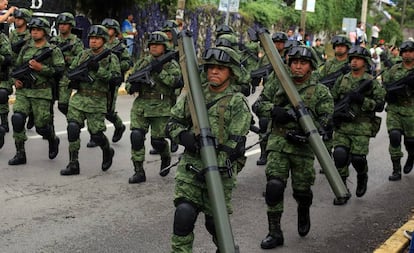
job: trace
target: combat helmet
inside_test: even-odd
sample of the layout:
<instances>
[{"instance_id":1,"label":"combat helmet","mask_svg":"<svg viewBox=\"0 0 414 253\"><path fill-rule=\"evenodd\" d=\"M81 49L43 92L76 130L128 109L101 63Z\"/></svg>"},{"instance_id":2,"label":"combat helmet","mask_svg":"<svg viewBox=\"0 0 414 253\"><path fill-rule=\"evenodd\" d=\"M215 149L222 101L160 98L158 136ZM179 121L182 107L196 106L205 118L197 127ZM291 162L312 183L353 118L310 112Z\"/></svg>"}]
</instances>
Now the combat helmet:
<instances>
[{"instance_id":1,"label":"combat helmet","mask_svg":"<svg viewBox=\"0 0 414 253\"><path fill-rule=\"evenodd\" d=\"M16 18L20 18L25 20L27 24L29 23L32 17L32 14L30 10L22 8L21 8L14 10L13 16Z\"/></svg>"},{"instance_id":2,"label":"combat helmet","mask_svg":"<svg viewBox=\"0 0 414 253\"><path fill-rule=\"evenodd\" d=\"M172 31L173 29L178 27L178 23L174 20L166 20L164 23L161 31L164 32Z\"/></svg>"},{"instance_id":3,"label":"combat helmet","mask_svg":"<svg viewBox=\"0 0 414 253\"><path fill-rule=\"evenodd\" d=\"M43 29L46 34L49 35L50 33L50 25L49 20L48 22L45 18L39 17L35 17L31 19L28 25L28 27L31 31L32 28L39 28Z\"/></svg>"},{"instance_id":4,"label":"combat helmet","mask_svg":"<svg viewBox=\"0 0 414 253\"><path fill-rule=\"evenodd\" d=\"M366 63L370 66L371 64L371 56L370 52L366 48L358 46L355 46L351 48L348 53L348 58L350 62L353 59L351 58L358 57L364 59Z\"/></svg>"},{"instance_id":5,"label":"combat helmet","mask_svg":"<svg viewBox=\"0 0 414 253\"><path fill-rule=\"evenodd\" d=\"M119 34L121 33L120 26L119 22L114 19L110 18L106 18L102 21L101 25L105 26L108 30L109 29L111 28L115 30L117 34Z\"/></svg>"},{"instance_id":6,"label":"combat helmet","mask_svg":"<svg viewBox=\"0 0 414 253\"><path fill-rule=\"evenodd\" d=\"M91 37L99 37L103 38L106 43L109 39L108 31L106 27L101 25L93 25L89 28L88 35L88 39Z\"/></svg>"},{"instance_id":7,"label":"combat helmet","mask_svg":"<svg viewBox=\"0 0 414 253\"><path fill-rule=\"evenodd\" d=\"M287 34L283 32L276 32L272 34L272 41L274 42L279 41L284 42L288 40Z\"/></svg>"},{"instance_id":8,"label":"combat helmet","mask_svg":"<svg viewBox=\"0 0 414 253\"><path fill-rule=\"evenodd\" d=\"M334 50L337 45L344 45L348 47L349 50L352 46L352 45L348 37L344 35L337 35L333 37L331 41Z\"/></svg>"},{"instance_id":9,"label":"combat helmet","mask_svg":"<svg viewBox=\"0 0 414 253\"><path fill-rule=\"evenodd\" d=\"M215 40L215 46L217 47L221 46L225 47L229 47L233 49L236 49L237 45L238 45L237 38L235 35L231 34L223 34Z\"/></svg>"},{"instance_id":10,"label":"combat helmet","mask_svg":"<svg viewBox=\"0 0 414 253\"><path fill-rule=\"evenodd\" d=\"M405 41L401 44L399 48L400 48L400 56L401 56L403 52L407 51L414 50L414 41L408 40L406 41Z\"/></svg>"},{"instance_id":11,"label":"combat helmet","mask_svg":"<svg viewBox=\"0 0 414 253\"><path fill-rule=\"evenodd\" d=\"M169 46L169 41L168 37L164 32L160 31L156 31L149 34L147 39L148 39L147 43L149 47L152 44L161 44L165 46L165 48L166 50Z\"/></svg>"},{"instance_id":12,"label":"combat helmet","mask_svg":"<svg viewBox=\"0 0 414 253\"><path fill-rule=\"evenodd\" d=\"M311 65L314 68L312 69L317 69L318 66L317 61L314 56L310 47L302 45L298 46L295 46L291 47L287 53L288 59L288 65L290 66L291 63L293 59L304 59L310 61Z\"/></svg>"},{"instance_id":13,"label":"combat helmet","mask_svg":"<svg viewBox=\"0 0 414 253\"><path fill-rule=\"evenodd\" d=\"M217 26L216 31L215 29L216 35L217 38L224 34L233 34L235 33L233 28L231 26L222 24L222 25Z\"/></svg>"},{"instance_id":14,"label":"combat helmet","mask_svg":"<svg viewBox=\"0 0 414 253\"><path fill-rule=\"evenodd\" d=\"M228 47L218 46L220 47L215 47L207 49L204 53L202 58L202 62L201 62L204 66L205 72L208 65L217 65L229 67L239 81L242 76L240 67L240 55L238 54L232 49Z\"/></svg>"},{"instance_id":15,"label":"combat helmet","mask_svg":"<svg viewBox=\"0 0 414 253\"><path fill-rule=\"evenodd\" d=\"M63 12L57 16L56 23L57 25L62 24L69 24L73 27L75 27L75 19L72 13L68 12Z\"/></svg>"}]
</instances>

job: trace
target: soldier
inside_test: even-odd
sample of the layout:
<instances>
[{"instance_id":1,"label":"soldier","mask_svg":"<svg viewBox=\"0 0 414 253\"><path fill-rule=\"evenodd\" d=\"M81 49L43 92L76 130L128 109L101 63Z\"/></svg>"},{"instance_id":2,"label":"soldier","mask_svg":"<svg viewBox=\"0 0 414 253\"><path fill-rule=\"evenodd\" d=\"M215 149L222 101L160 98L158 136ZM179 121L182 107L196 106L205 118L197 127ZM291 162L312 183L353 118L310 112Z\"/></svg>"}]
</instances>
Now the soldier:
<instances>
[{"instance_id":1,"label":"soldier","mask_svg":"<svg viewBox=\"0 0 414 253\"><path fill-rule=\"evenodd\" d=\"M175 91L179 82L181 74L179 64L173 59L162 66L157 66L153 68L149 74L152 84L136 84L126 83L126 89L130 95L139 92L131 108L131 123L130 127L131 131L131 159L133 163L135 174L128 179L130 184L140 183L146 181L145 171L143 165L145 158L145 137L151 125L151 145L161 156L160 176L164 177L169 174L169 170L162 170L170 165L171 161L171 157L168 143L165 139L165 127L170 116L170 109L176 103ZM157 61L156 59L165 54L168 47L168 38L166 34L160 31L150 33L148 39L149 55L137 61L132 69L132 73L140 70Z\"/></svg>"},{"instance_id":2,"label":"soldier","mask_svg":"<svg viewBox=\"0 0 414 253\"><path fill-rule=\"evenodd\" d=\"M336 104L347 95L350 101L345 115L339 111L335 111L333 118L335 126L333 140L333 156L335 164L346 186L346 180L349 175L349 165L352 164L357 173L357 179L356 196L361 197L366 193L368 178L368 167L366 157L369 151L369 141L371 137L375 137L380 127L380 118L375 116L375 113L383 110L385 91L381 84L369 74L365 71L370 68L371 58L369 51L363 47L355 46L349 52L349 60L351 68L351 72L337 80L331 92ZM334 205L343 205L347 203L348 198L334 198ZM372 80L361 92L354 91L363 83L361 82Z\"/></svg>"},{"instance_id":3,"label":"soldier","mask_svg":"<svg viewBox=\"0 0 414 253\"><path fill-rule=\"evenodd\" d=\"M7 162L10 165L15 165L26 164L25 142L27 138L24 126L27 116L31 111L33 113L36 132L49 141L49 159L53 159L58 155L59 139L55 134L50 107L52 99L52 89L53 81L51 81L55 75L62 72L64 67L64 60L60 49L48 43L47 36L50 31L50 24L45 18L33 18L28 25L29 27L32 39L23 47L18 56L16 62L16 66L23 66L28 65L30 73L28 73L23 77L30 76L34 77L33 79L20 77L15 77L16 97L16 101L13 107L14 111L12 116L13 134L17 151L15 156ZM35 58L45 53L50 52L44 60L38 61ZM12 75L17 71L19 67L16 67Z\"/></svg>"},{"instance_id":4,"label":"soldier","mask_svg":"<svg viewBox=\"0 0 414 253\"><path fill-rule=\"evenodd\" d=\"M215 47L205 51L203 57L204 70L207 76L207 81L202 85L206 104L208 104L208 116L213 136L217 137L218 146L217 151L218 164L222 180L228 213L232 213L231 196L235 184L238 166L238 159L244 159L245 143L251 120L251 115L247 101L241 93L235 93L231 86L236 84L240 77L240 56L232 49L225 47ZM174 219L172 242L172 252L192 252L192 248L194 237L193 229L198 215L202 211L205 215L205 226L207 230L213 237L213 241L217 244L217 239L211 207L211 201L208 197L206 181L203 179L204 167L199 151L200 144L190 117L188 101L184 96L171 110L172 116L166 130L170 137L186 148L178 165L175 179L176 181L174 203L176 207Z\"/></svg>"},{"instance_id":5,"label":"soldier","mask_svg":"<svg viewBox=\"0 0 414 253\"><path fill-rule=\"evenodd\" d=\"M285 92L277 79L273 79L267 83L262 94L269 94L266 90L276 90L266 101L262 101L259 105L259 109L267 111L268 117L272 117L272 124L267 146L268 160L266 167L266 176L267 180L265 196L267 207L267 212L269 231L267 235L261 242L261 249L270 249L285 244L280 222L283 211L283 203L284 193L289 175L292 176L293 197L298 202L298 234L303 237L307 235L310 229L310 217L309 210L312 203L313 195L311 188L315 181L314 162L314 154L298 121L294 109L291 105ZM319 84L317 76L313 71L317 68L317 62L312 53L311 48L303 46L294 46L288 52L288 63L293 81L298 91L315 123L326 126L333 111L333 100L327 88Z\"/></svg>"},{"instance_id":6,"label":"soldier","mask_svg":"<svg viewBox=\"0 0 414 253\"><path fill-rule=\"evenodd\" d=\"M235 31L234 30L231 26L223 24L222 25L218 25L216 28L215 33L216 31L216 39L220 37L221 35L226 34L231 34L235 35Z\"/></svg>"},{"instance_id":7,"label":"soldier","mask_svg":"<svg viewBox=\"0 0 414 253\"><path fill-rule=\"evenodd\" d=\"M178 35L173 33L176 33L178 30L178 25L176 21L174 20L168 20L164 22L164 23L161 31L165 33L167 36L169 41L169 45L168 49L171 50L176 50L176 41L174 41L174 40L178 39L173 37Z\"/></svg>"},{"instance_id":8,"label":"soldier","mask_svg":"<svg viewBox=\"0 0 414 253\"><path fill-rule=\"evenodd\" d=\"M387 92L387 105L386 109L387 113L387 117L386 122L390 141L389 150L393 167L393 171L389 178L390 181L394 181L401 180L401 159L403 156L401 149L401 140L404 135L404 143L408 156L403 170L406 174L412 171L414 159L414 129L413 125L414 119L414 97L412 94L412 89L407 86L412 83L408 82L408 84L404 84L400 92L396 93L391 92ZM386 88L410 74L411 76L414 69L414 41L404 41L400 47L400 54L402 57L402 62L395 65L383 74L383 82Z\"/></svg>"},{"instance_id":9,"label":"soldier","mask_svg":"<svg viewBox=\"0 0 414 253\"><path fill-rule=\"evenodd\" d=\"M107 112L107 97L110 87L118 85L121 78L121 74L118 57L107 49L105 45L109 40L108 32L107 28L101 25L92 25L88 32L89 48L80 53L73 61L70 67L69 71L74 70L80 66L84 66L87 62L87 71L92 80L91 82L82 81L75 83L71 82L70 87L77 90L69 101L69 107L67 117L68 126L67 127L69 146L69 155L70 161L66 168L60 171L60 175L76 175L80 173L78 157L80 146L80 131L85 125L86 120L88 130L92 139L103 151L103 159L101 168L104 172L111 167L114 154L114 150L111 148L108 140L104 133L106 129L105 120L105 115ZM99 60L92 58L102 54L106 56Z\"/></svg>"},{"instance_id":10,"label":"soldier","mask_svg":"<svg viewBox=\"0 0 414 253\"><path fill-rule=\"evenodd\" d=\"M0 128L0 148L2 148L4 144L4 137L7 131L9 133L8 116L9 109L8 100L9 96L12 92L11 86L8 78L9 68L12 62L12 53L11 46L7 37L4 33L0 33L0 70L1 68L0 75L0 117L1 121Z\"/></svg>"},{"instance_id":11,"label":"soldier","mask_svg":"<svg viewBox=\"0 0 414 253\"><path fill-rule=\"evenodd\" d=\"M68 112L69 99L72 91L69 87L69 80L65 76L66 73L73 60L83 49L83 43L76 35L72 34L71 30L75 25L75 20L73 14L67 12L63 12L57 16L56 23L58 25L59 35L54 37L50 39L50 43L57 45L61 50L64 56L65 62L65 68L64 77L60 79L57 92L58 105L58 109L66 116Z\"/></svg>"},{"instance_id":12,"label":"soldier","mask_svg":"<svg viewBox=\"0 0 414 253\"><path fill-rule=\"evenodd\" d=\"M124 43L117 38L121 32L119 22L111 18L107 18L102 21L102 25L108 28L109 40L105 45L118 57L120 65L121 71L121 75L123 78L125 74L132 66L132 60ZM126 129L126 127L116 111L115 110L118 92L121 82L113 87L108 94L108 111L106 114L105 118L113 124L115 128L114 133L112 138L112 142L117 143L121 138ZM91 138L87 144L89 148L97 146Z\"/></svg>"},{"instance_id":13,"label":"soldier","mask_svg":"<svg viewBox=\"0 0 414 253\"><path fill-rule=\"evenodd\" d=\"M325 62L327 58L327 56L325 50L325 45L324 47L321 43L321 39L320 38L316 38L315 42L315 46L313 46L313 48L317 54L321 62Z\"/></svg>"}]
</instances>

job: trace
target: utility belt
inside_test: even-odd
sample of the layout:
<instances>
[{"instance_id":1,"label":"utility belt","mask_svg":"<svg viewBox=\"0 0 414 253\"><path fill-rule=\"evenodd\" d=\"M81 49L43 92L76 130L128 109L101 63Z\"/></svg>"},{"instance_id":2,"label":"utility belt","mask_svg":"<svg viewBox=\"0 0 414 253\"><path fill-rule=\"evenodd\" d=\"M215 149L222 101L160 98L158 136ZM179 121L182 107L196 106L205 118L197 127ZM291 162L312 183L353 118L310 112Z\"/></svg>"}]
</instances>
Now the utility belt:
<instances>
[{"instance_id":1,"label":"utility belt","mask_svg":"<svg viewBox=\"0 0 414 253\"><path fill-rule=\"evenodd\" d=\"M307 135L301 130L293 129L289 129L277 127L273 127L272 129L272 133L281 136L283 136L285 139L294 144L304 144L308 143L308 135Z\"/></svg>"},{"instance_id":2,"label":"utility belt","mask_svg":"<svg viewBox=\"0 0 414 253\"><path fill-rule=\"evenodd\" d=\"M32 89L43 89L50 88L50 84L49 86L47 83L44 83L40 84L34 84L30 86L32 87L27 87L25 88Z\"/></svg>"},{"instance_id":3,"label":"utility belt","mask_svg":"<svg viewBox=\"0 0 414 253\"><path fill-rule=\"evenodd\" d=\"M201 182L205 182L205 176L206 170L204 169L199 169L194 166L191 164L187 164L186 166L186 170L195 173L195 178ZM220 174L229 177L227 178L232 178L233 174L231 163L229 159L227 159L226 162L226 166L222 167L218 167L218 170Z\"/></svg>"},{"instance_id":4,"label":"utility belt","mask_svg":"<svg viewBox=\"0 0 414 253\"><path fill-rule=\"evenodd\" d=\"M143 92L140 92L139 94L139 98L146 99L154 99L165 100L169 100L170 98L171 97L160 93Z\"/></svg>"},{"instance_id":5,"label":"utility belt","mask_svg":"<svg viewBox=\"0 0 414 253\"><path fill-rule=\"evenodd\" d=\"M107 97L107 93L102 91L95 90L89 89L80 89L76 92L83 95L90 96L105 97L105 98Z\"/></svg>"}]
</instances>

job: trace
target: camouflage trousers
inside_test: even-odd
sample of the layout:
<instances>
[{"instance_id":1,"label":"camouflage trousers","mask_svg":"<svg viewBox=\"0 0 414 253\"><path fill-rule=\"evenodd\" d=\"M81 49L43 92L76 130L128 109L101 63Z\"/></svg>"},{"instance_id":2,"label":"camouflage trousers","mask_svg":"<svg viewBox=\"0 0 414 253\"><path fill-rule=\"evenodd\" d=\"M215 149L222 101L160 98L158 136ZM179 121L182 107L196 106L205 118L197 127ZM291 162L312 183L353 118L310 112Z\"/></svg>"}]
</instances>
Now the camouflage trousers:
<instances>
[{"instance_id":1,"label":"camouflage trousers","mask_svg":"<svg viewBox=\"0 0 414 253\"><path fill-rule=\"evenodd\" d=\"M13 108L14 113L18 112L23 114L27 117L32 111L34 118L34 124L36 128L43 128L52 123L53 124L52 119L51 110L51 100L47 99L39 98L33 98L22 95L16 97L15 105L14 103ZM27 140L26 132L24 127L22 132L13 132L13 136L16 142L23 142ZM54 129L52 132L52 136L55 136ZM53 125L50 127L53 129Z\"/></svg>"},{"instance_id":2,"label":"camouflage trousers","mask_svg":"<svg viewBox=\"0 0 414 253\"><path fill-rule=\"evenodd\" d=\"M291 174L291 182L293 190L302 191L308 191L314 183L315 179L314 158L292 154L274 151L270 150L268 154L268 161L265 172L267 178L278 178L286 183L289 177L289 174ZM268 206L268 212L283 212L284 207L283 200L273 206Z\"/></svg>"},{"instance_id":3,"label":"camouflage trousers","mask_svg":"<svg viewBox=\"0 0 414 253\"><path fill-rule=\"evenodd\" d=\"M115 110L118 95L118 91L119 87L117 86L112 97L113 98L109 98L109 95L108 98L109 99L113 100L112 101L110 105L111 108L108 108L107 119L112 123L113 123L115 128L121 128L123 124L122 120L119 116ZM110 117L112 116L113 118Z\"/></svg>"},{"instance_id":4,"label":"camouflage trousers","mask_svg":"<svg viewBox=\"0 0 414 253\"><path fill-rule=\"evenodd\" d=\"M105 117L105 113L88 113L77 109L73 107L69 107L67 118L67 122L75 122L79 124L80 128L84 128L86 120L86 124L89 134L95 134L99 132L106 132ZM73 142L69 142L69 151L78 151L80 148L80 139Z\"/></svg>"},{"instance_id":5,"label":"camouflage trousers","mask_svg":"<svg viewBox=\"0 0 414 253\"><path fill-rule=\"evenodd\" d=\"M69 105L70 96L71 98L72 89L69 88L68 85L64 85L60 84L59 87L58 94L59 92L59 99L58 103L63 104Z\"/></svg>"},{"instance_id":6,"label":"camouflage trousers","mask_svg":"<svg viewBox=\"0 0 414 253\"><path fill-rule=\"evenodd\" d=\"M1 102L0 103L0 114L7 114L9 111L9 106L8 99L5 100L7 101ZM5 81L1 81L0 84L0 89L5 89L9 95L10 94L12 93L12 88L10 82Z\"/></svg>"},{"instance_id":7,"label":"camouflage trousers","mask_svg":"<svg viewBox=\"0 0 414 253\"><path fill-rule=\"evenodd\" d=\"M408 116L404 116L400 114L393 111L388 111L386 120L387 128L388 131L395 129L401 130L401 131L404 136L404 138L414 138L414 115ZM393 147L389 144L389 152L391 156L391 158L400 158L404 155L401 149L401 144L397 147Z\"/></svg>"},{"instance_id":8,"label":"camouflage trousers","mask_svg":"<svg viewBox=\"0 0 414 253\"><path fill-rule=\"evenodd\" d=\"M213 216L211 203L208 194L206 184L204 187L200 187L199 183L193 184L187 183L180 180L176 180L174 201L176 205L184 200L192 203L197 207L199 211L204 213L206 215ZM179 236L173 234L172 239L172 253L191 253L193 245L194 237L194 233L192 232L186 236ZM222 177L223 186L226 205L229 214L232 214L231 198L234 185L234 178L226 178ZM189 174L194 172L188 171Z\"/></svg>"},{"instance_id":9,"label":"camouflage trousers","mask_svg":"<svg viewBox=\"0 0 414 253\"><path fill-rule=\"evenodd\" d=\"M364 156L368 155L369 149L369 143L370 137L368 136L343 134L341 133L335 132L334 135L333 141L334 149L338 146L342 146L348 149L349 150L349 154L347 155L360 155ZM339 173L341 177L348 177L349 175L349 165L346 166L341 168L337 168ZM364 171L360 171L359 173L367 173L368 171L368 167L366 167Z\"/></svg>"}]
</instances>

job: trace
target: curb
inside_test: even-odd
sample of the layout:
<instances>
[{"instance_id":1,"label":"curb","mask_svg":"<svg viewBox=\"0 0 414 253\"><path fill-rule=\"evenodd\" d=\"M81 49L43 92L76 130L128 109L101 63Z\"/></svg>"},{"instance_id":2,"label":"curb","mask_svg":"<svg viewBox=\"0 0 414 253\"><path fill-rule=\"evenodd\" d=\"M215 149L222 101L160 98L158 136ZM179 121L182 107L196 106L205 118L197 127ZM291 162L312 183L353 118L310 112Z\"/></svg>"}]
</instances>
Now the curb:
<instances>
[{"instance_id":1,"label":"curb","mask_svg":"<svg viewBox=\"0 0 414 253\"><path fill-rule=\"evenodd\" d=\"M376 253L399 253L404 251L409 245L410 241L403 234L404 230L408 230L410 231L414 230L414 216L413 216L402 226L389 238L378 248L373 252Z\"/></svg>"}]
</instances>

